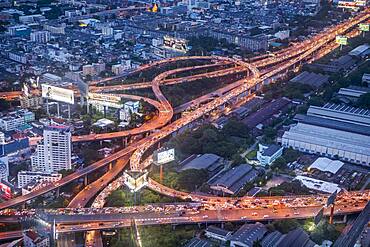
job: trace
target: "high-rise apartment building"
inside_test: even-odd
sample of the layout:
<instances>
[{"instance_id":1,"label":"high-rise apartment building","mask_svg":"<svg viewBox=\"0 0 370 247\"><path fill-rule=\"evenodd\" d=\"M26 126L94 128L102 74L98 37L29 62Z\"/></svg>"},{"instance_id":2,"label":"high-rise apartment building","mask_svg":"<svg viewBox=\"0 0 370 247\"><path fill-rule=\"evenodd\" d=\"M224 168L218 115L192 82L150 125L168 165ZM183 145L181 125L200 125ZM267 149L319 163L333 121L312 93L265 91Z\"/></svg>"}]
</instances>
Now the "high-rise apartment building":
<instances>
[{"instance_id":1,"label":"high-rise apartment building","mask_svg":"<svg viewBox=\"0 0 370 247\"><path fill-rule=\"evenodd\" d=\"M30 36L32 42L41 43L46 43L50 41L51 35L50 37L50 32L46 31L35 31L37 32L32 32Z\"/></svg>"},{"instance_id":2,"label":"high-rise apartment building","mask_svg":"<svg viewBox=\"0 0 370 247\"><path fill-rule=\"evenodd\" d=\"M49 126L44 129L42 143L38 144L35 153L31 157L31 161L32 169L36 171L55 172L64 169L71 169L71 132L69 128L64 126Z\"/></svg>"}]
</instances>

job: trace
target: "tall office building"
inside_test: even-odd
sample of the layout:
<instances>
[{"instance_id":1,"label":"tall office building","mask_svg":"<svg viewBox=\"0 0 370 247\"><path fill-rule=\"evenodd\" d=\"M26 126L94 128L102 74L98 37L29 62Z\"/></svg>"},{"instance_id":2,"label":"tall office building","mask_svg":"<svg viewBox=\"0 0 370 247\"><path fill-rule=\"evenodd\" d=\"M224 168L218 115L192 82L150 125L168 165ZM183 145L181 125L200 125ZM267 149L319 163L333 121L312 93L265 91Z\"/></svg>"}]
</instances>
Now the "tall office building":
<instances>
[{"instance_id":1,"label":"tall office building","mask_svg":"<svg viewBox=\"0 0 370 247\"><path fill-rule=\"evenodd\" d=\"M55 172L64 169L71 169L71 132L69 128L64 126L49 126L44 129L42 143L38 144L35 153L31 157L31 161L32 169L36 171Z\"/></svg>"}]
</instances>

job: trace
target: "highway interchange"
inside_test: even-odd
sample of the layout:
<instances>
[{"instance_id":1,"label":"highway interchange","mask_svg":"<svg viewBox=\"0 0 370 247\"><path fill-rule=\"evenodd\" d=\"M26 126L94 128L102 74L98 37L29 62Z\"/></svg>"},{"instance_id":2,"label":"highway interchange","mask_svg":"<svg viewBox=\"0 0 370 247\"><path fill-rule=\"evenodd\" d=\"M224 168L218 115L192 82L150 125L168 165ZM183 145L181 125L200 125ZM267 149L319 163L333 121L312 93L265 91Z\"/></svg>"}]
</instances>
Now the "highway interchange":
<instances>
[{"instance_id":1,"label":"highway interchange","mask_svg":"<svg viewBox=\"0 0 370 247\"><path fill-rule=\"evenodd\" d=\"M110 80L104 79L105 86L99 86L99 82L94 82L92 89L106 93L122 90L151 87L157 100L133 95L121 94L122 97L134 100L143 100L157 108L158 116L139 127L131 130L102 134L94 134L73 137L73 142L100 140L132 136L147 133L146 137L132 143L123 149L87 167L77 171L56 183L0 204L0 211L21 204L34 198L61 187L77 179L86 176L112 163L111 169L99 179L86 186L69 204L69 208L84 208L90 200L96 197L91 208L85 210L109 210L104 208L105 198L113 191L124 184L120 172L129 166L131 170L141 171L151 164L151 157L144 159L143 155L152 147L166 137L195 121L205 115L221 107L239 97L249 95L251 91L260 89L261 85L277 76L283 75L288 71L305 62L311 62L327 54L338 46L334 41L337 34L347 34L351 36L358 34L351 29L368 20L370 16L369 9L365 10L344 23L328 28L323 32L270 56L264 56L249 63L239 60L222 57L207 57L203 56L171 58L154 62L140 67L136 72L180 61L203 60L211 62L210 64L169 70L158 75L150 82L122 85L108 85ZM184 206L178 205L167 213L159 212L153 209L143 212L140 207L132 207L130 213L116 214L111 212L102 214L97 211L77 211L71 218L64 214L58 224L57 229L59 233L124 227L132 225L132 218L138 225L173 224L251 220L269 220L285 218L303 218L312 217L324 206L327 196L322 195L295 197L295 203L289 203L293 198L285 197L251 198L247 197L239 198L230 198L198 195L174 190L149 179L147 186L152 190L164 195L195 201L203 204L198 211L188 205L190 212L179 209ZM174 111L170 103L162 92L160 86L168 84L187 83L203 78L214 78L244 71L245 77L213 92L194 100L181 110L196 106L191 112L172 122ZM363 208L370 197L370 191L341 193L336 202L336 214L343 214L357 212ZM168 79L171 75L181 72L202 68L214 68L218 66L231 64L235 66L215 71L180 78ZM17 92L11 92L9 98L16 97ZM8 97L3 92L2 97ZM33 213L28 210L26 214ZM99 238L93 237L94 241Z\"/></svg>"}]
</instances>

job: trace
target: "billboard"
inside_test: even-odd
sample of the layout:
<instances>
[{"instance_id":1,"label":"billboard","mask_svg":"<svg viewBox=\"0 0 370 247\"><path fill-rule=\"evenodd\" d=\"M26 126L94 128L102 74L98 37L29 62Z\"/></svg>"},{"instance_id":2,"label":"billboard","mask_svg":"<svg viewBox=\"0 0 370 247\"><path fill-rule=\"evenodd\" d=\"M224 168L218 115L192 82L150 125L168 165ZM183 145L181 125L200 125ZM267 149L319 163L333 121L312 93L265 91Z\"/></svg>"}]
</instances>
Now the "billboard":
<instances>
[{"instance_id":1,"label":"billboard","mask_svg":"<svg viewBox=\"0 0 370 247\"><path fill-rule=\"evenodd\" d=\"M70 104L74 104L74 94L73 90L66 89L49 85L47 84L43 84L41 85L42 89L42 97L48 99L66 103Z\"/></svg>"},{"instance_id":2,"label":"billboard","mask_svg":"<svg viewBox=\"0 0 370 247\"><path fill-rule=\"evenodd\" d=\"M370 24L359 24L359 30L364 32L368 32L370 29Z\"/></svg>"},{"instance_id":3,"label":"billboard","mask_svg":"<svg viewBox=\"0 0 370 247\"><path fill-rule=\"evenodd\" d=\"M336 36L336 43L342 45L346 45L348 44L348 40L347 37L343 36Z\"/></svg>"},{"instance_id":4,"label":"billboard","mask_svg":"<svg viewBox=\"0 0 370 247\"><path fill-rule=\"evenodd\" d=\"M168 36L164 36L163 39L164 46L165 48L169 48L177 51L184 52L184 53L188 51L188 41L184 39L176 38Z\"/></svg>"},{"instance_id":5,"label":"billboard","mask_svg":"<svg viewBox=\"0 0 370 247\"><path fill-rule=\"evenodd\" d=\"M362 0L357 0L353 1L338 1L338 7L341 8L345 8L350 9L357 10L361 7L365 7L366 5L366 1Z\"/></svg>"},{"instance_id":6,"label":"billboard","mask_svg":"<svg viewBox=\"0 0 370 247\"><path fill-rule=\"evenodd\" d=\"M172 147L172 149L170 149L162 151L157 151L154 156L154 162L159 165L165 164L175 160L175 151Z\"/></svg>"},{"instance_id":7,"label":"billboard","mask_svg":"<svg viewBox=\"0 0 370 247\"><path fill-rule=\"evenodd\" d=\"M125 171L124 174L124 183L131 191L136 192L140 190L142 188L147 185L148 172L135 172Z\"/></svg>"},{"instance_id":8,"label":"billboard","mask_svg":"<svg viewBox=\"0 0 370 247\"><path fill-rule=\"evenodd\" d=\"M100 105L108 107L116 108L118 109L123 107L123 105L121 101L121 97L120 97L113 95L106 94L92 93L88 93L88 101L91 105L92 104Z\"/></svg>"},{"instance_id":9,"label":"billboard","mask_svg":"<svg viewBox=\"0 0 370 247\"><path fill-rule=\"evenodd\" d=\"M6 199L10 199L12 196L11 192L11 188L7 185L1 182L0 183L0 196Z\"/></svg>"}]
</instances>

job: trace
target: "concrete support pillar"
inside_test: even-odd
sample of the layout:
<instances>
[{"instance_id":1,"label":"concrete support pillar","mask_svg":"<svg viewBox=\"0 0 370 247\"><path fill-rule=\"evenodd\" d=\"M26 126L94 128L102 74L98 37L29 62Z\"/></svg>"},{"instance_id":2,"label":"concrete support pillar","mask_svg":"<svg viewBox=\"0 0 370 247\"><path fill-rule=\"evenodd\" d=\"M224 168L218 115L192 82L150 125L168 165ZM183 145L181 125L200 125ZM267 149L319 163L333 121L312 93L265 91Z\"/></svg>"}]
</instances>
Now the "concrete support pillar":
<instances>
[{"instance_id":1,"label":"concrete support pillar","mask_svg":"<svg viewBox=\"0 0 370 247\"><path fill-rule=\"evenodd\" d=\"M60 118L60 104L58 101L57 106L57 117Z\"/></svg>"},{"instance_id":2,"label":"concrete support pillar","mask_svg":"<svg viewBox=\"0 0 370 247\"><path fill-rule=\"evenodd\" d=\"M87 186L88 184L88 177L86 174L84 177L84 185Z\"/></svg>"},{"instance_id":3,"label":"concrete support pillar","mask_svg":"<svg viewBox=\"0 0 370 247\"><path fill-rule=\"evenodd\" d=\"M68 118L70 121L71 117L71 113L70 104L68 104Z\"/></svg>"},{"instance_id":4,"label":"concrete support pillar","mask_svg":"<svg viewBox=\"0 0 370 247\"><path fill-rule=\"evenodd\" d=\"M333 224L334 210L334 204L335 203L331 204L330 209L330 213L329 224Z\"/></svg>"},{"instance_id":5,"label":"concrete support pillar","mask_svg":"<svg viewBox=\"0 0 370 247\"><path fill-rule=\"evenodd\" d=\"M56 190L56 197L58 198L60 194L60 188L59 186Z\"/></svg>"},{"instance_id":6,"label":"concrete support pillar","mask_svg":"<svg viewBox=\"0 0 370 247\"><path fill-rule=\"evenodd\" d=\"M110 171L113 167L113 163L109 163L108 168Z\"/></svg>"},{"instance_id":7,"label":"concrete support pillar","mask_svg":"<svg viewBox=\"0 0 370 247\"><path fill-rule=\"evenodd\" d=\"M50 116L49 107L49 103L48 99L46 99L47 113L48 116Z\"/></svg>"}]
</instances>

